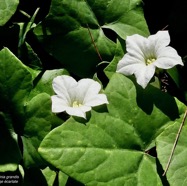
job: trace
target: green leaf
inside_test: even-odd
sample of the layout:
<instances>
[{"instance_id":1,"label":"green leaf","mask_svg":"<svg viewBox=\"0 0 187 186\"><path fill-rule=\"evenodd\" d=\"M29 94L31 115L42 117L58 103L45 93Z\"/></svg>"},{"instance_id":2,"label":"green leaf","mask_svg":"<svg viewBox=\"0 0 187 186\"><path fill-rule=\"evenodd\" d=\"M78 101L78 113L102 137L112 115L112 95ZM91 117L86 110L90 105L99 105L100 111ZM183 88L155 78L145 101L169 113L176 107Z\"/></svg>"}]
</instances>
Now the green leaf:
<instances>
[{"instance_id":1,"label":"green leaf","mask_svg":"<svg viewBox=\"0 0 187 186\"><path fill-rule=\"evenodd\" d=\"M0 106L3 110L8 110L8 112L12 109L16 112L24 113L23 108L23 107L25 99L29 94L32 88L32 76L30 72L26 66L7 48L5 48L0 51L0 102L2 103Z\"/></svg>"},{"instance_id":2,"label":"green leaf","mask_svg":"<svg viewBox=\"0 0 187 186\"><path fill-rule=\"evenodd\" d=\"M186 158L187 154L187 146L186 142L187 130L187 125L186 127L187 122L186 121L183 127L172 158L171 163L167 172L166 176L168 181L172 186L185 185L187 184L187 180L185 179L187 172L187 162ZM164 131L156 140L156 145L158 156L158 158L163 168L164 169L165 169L176 137L179 127L182 121L182 119L178 120L178 121L171 123L171 125L167 128ZM181 119L183 116L182 114Z\"/></svg>"},{"instance_id":3,"label":"green leaf","mask_svg":"<svg viewBox=\"0 0 187 186\"><path fill-rule=\"evenodd\" d=\"M40 144L40 143L45 136L51 129L53 125L61 124L63 121L59 118L54 115L51 111L51 100L49 95L45 93L41 93L31 99L27 104L25 109L26 119L24 127L24 132L23 130L24 137L22 137L24 150L23 148L24 163L25 167L30 167L42 165L44 164L45 166L45 161L43 161L39 154L37 150Z\"/></svg>"},{"instance_id":4,"label":"green leaf","mask_svg":"<svg viewBox=\"0 0 187 186\"><path fill-rule=\"evenodd\" d=\"M56 174L56 172L52 170L48 167L44 168L46 169L41 170L46 179L47 183L48 186L53 186L55 180Z\"/></svg>"},{"instance_id":5,"label":"green leaf","mask_svg":"<svg viewBox=\"0 0 187 186\"><path fill-rule=\"evenodd\" d=\"M179 88L181 84L182 81L178 71L176 67L174 67L172 68L167 70L168 73L173 80L177 86Z\"/></svg>"},{"instance_id":6,"label":"green leaf","mask_svg":"<svg viewBox=\"0 0 187 186\"><path fill-rule=\"evenodd\" d=\"M119 36L125 39L127 35L138 33L142 35L148 35L149 33L140 4L140 0L104 0L94 1L90 0L86 1L74 0L75 1L61 0L63 1L53 0L51 6L49 13L45 20L34 29L34 32L45 49L51 54L64 66L70 71L81 77L90 77L94 74L97 64L101 62L99 58L93 43L93 40L101 56L103 61L111 61L114 55L116 44L105 35L105 30L108 29L113 30Z\"/></svg>"},{"instance_id":7,"label":"green leaf","mask_svg":"<svg viewBox=\"0 0 187 186\"><path fill-rule=\"evenodd\" d=\"M141 176L145 170L138 169L140 165L144 164L144 153L136 150L131 150L127 148L126 140L129 132L128 131L126 136L124 132L124 137L120 140L122 133L119 138L118 135L120 133L115 132L111 126L115 124L108 119L106 120L110 123L102 122L106 124L104 130L100 126L101 122L96 124L85 126L72 120L63 125L58 128L54 129L44 140L40 146L39 151L45 159L70 176L75 178L83 183L87 185L118 185L122 184L131 185L137 185L139 179L139 175ZM143 182L147 182L151 183L151 180L156 180L153 185L159 185L160 181L156 174L156 167L154 167L154 163L149 162L154 162L154 158L149 157L146 155L149 160L146 160L150 163L145 163L146 170L149 171L151 176L145 180ZM96 114L94 118L101 116ZM113 137L110 133L116 134ZM119 140L119 145L115 138ZM58 151L56 150L58 146Z\"/></svg>"},{"instance_id":8,"label":"green leaf","mask_svg":"<svg viewBox=\"0 0 187 186\"><path fill-rule=\"evenodd\" d=\"M60 171L59 170L58 181L60 186L66 186L67 180L68 180L68 176L64 173Z\"/></svg>"},{"instance_id":9,"label":"green leaf","mask_svg":"<svg viewBox=\"0 0 187 186\"><path fill-rule=\"evenodd\" d=\"M37 148L40 144L40 141L37 139L25 137L23 135L22 139L23 147L23 159L24 167L28 168L33 167L38 167L46 165L46 162L42 159L38 153Z\"/></svg>"},{"instance_id":10,"label":"green leaf","mask_svg":"<svg viewBox=\"0 0 187 186\"><path fill-rule=\"evenodd\" d=\"M149 34L148 28L144 19L143 14L142 7L141 9L142 1L140 0L122 0L124 1L119 0L105 1L101 0L96 2L98 2L98 4L96 3L94 4L94 8L99 8L96 10L97 9L93 9L100 14L100 12L104 7L105 11L101 13L103 17L99 17L101 21L106 23L102 25L102 28L108 28L116 32L121 38L126 39L126 36L131 35L137 33L141 35L146 36Z\"/></svg>"},{"instance_id":11,"label":"green leaf","mask_svg":"<svg viewBox=\"0 0 187 186\"><path fill-rule=\"evenodd\" d=\"M29 186L37 185L37 186L41 185L42 186L53 186L57 185L62 186L66 186L66 181L67 183L68 176L63 173L64 172L54 170L49 167L46 167L41 169L37 168L33 168L27 169L25 171L24 181L24 185Z\"/></svg>"},{"instance_id":12,"label":"green leaf","mask_svg":"<svg viewBox=\"0 0 187 186\"><path fill-rule=\"evenodd\" d=\"M148 145L154 137L156 135L161 131L159 131L168 121L176 119L179 115L177 104L174 98L165 93L162 92L158 89L152 86L148 86L145 90L140 87L137 83L124 76L117 73L113 75L113 76L106 90L108 97L109 102L108 109L111 114L116 117L121 119L134 126L137 132L141 137L145 144Z\"/></svg>"},{"instance_id":13,"label":"green leaf","mask_svg":"<svg viewBox=\"0 0 187 186\"><path fill-rule=\"evenodd\" d=\"M41 61L37 55L33 50L30 45L26 42L23 45L22 44L18 50L19 59L21 59L21 60L25 65L29 66L33 69L37 71L37 70L41 70L42 69L42 65Z\"/></svg>"},{"instance_id":14,"label":"green leaf","mask_svg":"<svg viewBox=\"0 0 187 186\"><path fill-rule=\"evenodd\" d=\"M34 22L37 14L39 10L39 8L37 8L34 13L32 17L31 17L29 22L25 23L21 22L22 23L18 23L18 24L20 28L19 36L19 40L18 47L22 47L20 46L23 45L25 42L26 37L28 32L37 25L34 23ZM22 11L21 11L24 15L26 13Z\"/></svg>"},{"instance_id":15,"label":"green leaf","mask_svg":"<svg viewBox=\"0 0 187 186\"><path fill-rule=\"evenodd\" d=\"M38 166L45 165L46 162L42 159L37 150L42 140L49 131L53 128L63 123L64 121L51 112L51 100L50 95L53 94L52 85L52 79L58 75L67 74L67 71L63 70L57 70L47 71L38 75L38 71L36 71L26 66L13 54L6 48L0 51L0 110L2 113L3 121L5 124L5 129L12 130L10 131L17 134L21 137L23 145L23 162L26 167L33 167ZM20 157L19 150L15 149L19 147L13 147L9 149L7 146L7 153L5 150L2 154L2 161L6 161L6 157L8 152L9 154L11 150L14 152L15 156L12 161L18 163L19 157ZM11 139L7 133L7 141L10 141ZM3 141L2 146L6 144L4 140ZM33 89L33 83L35 87Z\"/></svg>"},{"instance_id":16,"label":"green leaf","mask_svg":"<svg viewBox=\"0 0 187 186\"><path fill-rule=\"evenodd\" d=\"M12 16L16 11L17 7L19 3L19 0L1 0L0 5L1 3L0 10L0 26L3 26Z\"/></svg>"},{"instance_id":17,"label":"green leaf","mask_svg":"<svg viewBox=\"0 0 187 186\"><path fill-rule=\"evenodd\" d=\"M64 69L58 69L56 70L46 70L45 72L41 72L35 81L36 84L35 87L30 94L29 98L30 97L31 98L41 93L42 92L44 92L50 95L53 95L54 94L54 90L52 88L52 82L55 77L62 75L69 75L69 73Z\"/></svg>"},{"instance_id":18,"label":"green leaf","mask_svg":"<svg viewBox=\"0 0 187 186\"><path fill-rule=\"evenodd\" d=\"M1 104L0 105L0 110L3 111L3 115L4 130L2 137L4 138L1 142L2 151L1 156L1 160L6 166L6 163L14 163L14 169L17 168L21 158L17 140L13 139L13 136L16 136L15 131L21 133L21 129L25 116L24 107L25 101L29 93L32 88L32 76L26 66L22 64L17 57L6 48L5 48L0 51L0 100Z\"/></svg>"},{"instance_id":19,"label":"green leaf","mask_svg":"<svg viewBox=\"0 0 187 186\"><path fill-rule=\"evenodd\" d=\"M109 64L104 70L105 73L108 78L110 79L115 72L116 72L117 64L118 63L121 58L122 60L122 58L124 54L124 50L122 46L126 45L125 44L124 41L122 44L122 41L118 40L117 39L117 44L115 52L115 55L113 59Z\"/></svg>"},{"instance_id":20,"label":"green leaf","mask_svg":"<svg viewBox=\"0 0 187 186\"><path fill-rule=\"evenodd\" d=\"M109 83L105 91L109 101L108 108L109 113L99 113L92 110L90 120L85 124L77 121L71 118L62 125L51 131L43 140L39 148L39 152L44 159L62 171L84 184L89 185L142 185L162 185L159 177L157 173L155 158L148 154L148 150L154 146L155 139L172 121L178 118L183 105L181 104L179 110L177 100L167 94L162 92L158 89L149 85L146 90L143 89L130 79L120 74L114 74L111 78ZM142 100L136 99L139 93ZM147 103L142 106L142 102L146 100Z\"/></svg>"}]
</instances>

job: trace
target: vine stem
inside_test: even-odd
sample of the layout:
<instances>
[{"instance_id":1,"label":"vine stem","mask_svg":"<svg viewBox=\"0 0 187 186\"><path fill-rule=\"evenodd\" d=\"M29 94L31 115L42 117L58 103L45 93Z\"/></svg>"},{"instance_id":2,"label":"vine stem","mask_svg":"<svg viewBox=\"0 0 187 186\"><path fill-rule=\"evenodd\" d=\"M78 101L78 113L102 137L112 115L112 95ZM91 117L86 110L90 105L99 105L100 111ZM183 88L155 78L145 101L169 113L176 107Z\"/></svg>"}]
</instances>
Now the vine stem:
<instances>
[{"instance_id":1,"label":"vine stem","mask_svg":"<svg viewBox=\"0 0 187 186\"><path fill-rule=\"evenodd\" d=\"M162 176L165 176L168 170L171 163L172 158L177 144L178 140L180 136L180 134L184 125L185 121L187 117L187 109L186 109L184 114L183 119L181 123L175 139L171 152L166 166L164 173L163 172Z\"/></svg>"},{"instance_id":2,"label":"vine stem","mask_svg":"<svg viewBox=\"0 0 187 186\"><path fill-rule=\"evenodd\" d=\"M89 27L87 23L87 25L88 31L90 36L95 49L101 62L103 61L98 49L96 45L93 37Z\"/></svg>"},{"instance_id":3,"label":"vine stem","mask_svg":"<svg viewBox=\"0 0 187 186\"><path fill-rule=\"evenodd\" d=\"M161 29L164 30L170 25L166 25L164 28Z\"/></svg>"}]
</instances>

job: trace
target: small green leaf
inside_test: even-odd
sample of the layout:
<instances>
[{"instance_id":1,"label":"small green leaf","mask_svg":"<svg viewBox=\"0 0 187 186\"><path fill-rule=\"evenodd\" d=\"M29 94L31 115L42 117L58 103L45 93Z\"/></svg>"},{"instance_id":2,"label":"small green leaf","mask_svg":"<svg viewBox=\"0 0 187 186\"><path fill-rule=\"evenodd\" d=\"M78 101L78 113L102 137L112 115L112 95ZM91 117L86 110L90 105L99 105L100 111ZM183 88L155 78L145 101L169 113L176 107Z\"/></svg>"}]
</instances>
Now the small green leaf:
<instances>
[{"instance_id":1,"label":"small green leaf","mask_svg":"<svg viewBox=\"0 0 187 186\"><path fill-rule=\"evenodd\" d=\"M115 52L115 55L113 59L109 64L104 70L105 73L108 78L110 79L115 72L116 72L117 64L119 61L120 60L121 60L124 54L123 46L121 45L125 45L125 43L121 43L120 40L117 40L117 44Z\"/></svg>"},{"instance_id":2,"label":"small green leaf","mask_svg":"<svg viewBox=\"0 0 187 186\"><path fill-rule=\"evenodd\" d=\"M3 26L12 16L16 11L17 7L19 3L19 0L1 0L0 3L1 4L0 9L0 26Z\"/></svg>"},{"instance_id":3,"label":"small green leaf","mask_svg":"<svg viewBox=\"0 0 187 186\"><path fill-rule=\"evenodd\" d=\"M179 89L181 82L181 78L179 73L176 67L174 67L172 68L167 70L168 73L173 80Z\"/></svg>"},{"instance_id":4,"label":"small green leaf","mask_svg":"<svg viewBox=\"0 0 187 186\"><path fill-rule=\"evenodd\" d=\"M52 170L48 167L46 167L46 168L41 170L46 179L47 183L48 186L53 186L56 176L56 172Z\"/></svg>"},{"instance_id":5,"label":"small green leaf","mask_svg":"<svg viewBox=\"0 0 187 186\"><path fill-rule=\"evenodd\" d=\"M53 95L54 94L54 90L52 88L52 82L55 77L62 75L69 75L69 73L64 69L59 69L55 70L46 70L45 72L41 72L35 81L36 84L35 87L30 94L29 98L31 98L41 93L42 92L44 92L50 95Z\"/></svg>"},{"instance_id":6,"label":"small green leaf","mask_svg":"<svg viewBox=\"0 0 187 186\"><path fill-rule=\"evenodd\" d=\"M64 173L60 171L59 172L58 177L58 181L60 186L66 186L67 180L68 180L68 176Z\"/></svg>"},{"instance_id":7,"label":"small green leaf","mask_svg":"<svg viewBox=\"0 0 187 186\"><path fill-rule=\"evenodd\" d=\"M41 61L37 55L33 50L30 45L26 42L19 48L18 52L19 58L19 60L20 58L22 62L26 65L30 67L36 71L38 71L42 69L42 65Z\"/></svg>"}]
</instances>

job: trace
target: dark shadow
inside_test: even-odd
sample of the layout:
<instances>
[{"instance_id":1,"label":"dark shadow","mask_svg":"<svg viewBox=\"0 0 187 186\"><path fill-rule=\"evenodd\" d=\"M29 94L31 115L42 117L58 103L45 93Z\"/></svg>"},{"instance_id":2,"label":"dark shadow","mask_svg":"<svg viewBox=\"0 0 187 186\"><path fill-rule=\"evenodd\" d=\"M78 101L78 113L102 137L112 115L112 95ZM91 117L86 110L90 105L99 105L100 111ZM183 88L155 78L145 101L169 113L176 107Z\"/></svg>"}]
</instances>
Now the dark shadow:
<instances>
[{"instance_id":1,"label":"dark shadow","mask_svg":"<svg viewBox=\"0 0 187 186\"><path fill-rule=\"evenodd\" d=\"M106 37L107 37L114 42L116 42L118 35L117 36L116 32L113 31L113 30L105 28L102 28L103 31Z\"/></svg>"},{"instance_id":2,"label":"dark shadow","mask_svg":"<svg viewBox=\"0 0 187 186\"><path fill-rule=\"evenodd\" d=\"M156 147L154 145L154 147L146 151L146 153L153 157L157 157Z\"/></svg>"},{"instance_id":3,"label":"dark shadow","mask_svg":"<svg viewBox=\"0 0 187 186\"><path fill-rule=\"evenodd\" d=\"M104 69L110 64L107 62L102 63L98 64L96 69L97 75L97 76L102 83L103 87L105 88L107 85L109 81L109 80L104 72Z\"/></svg>"},{"instance_id":4,"label":"dark shadow","mask_svg":"<svg viewBox=\"0 0 187 186\"><path fill-rule=\"evenodd\" d=\"M25 170L24 183L23 185L25 186L29 185L29 186L33 185L34 186L48 186L47 182L44 176L39 168L29 168L31 169L27 169Z\"/></svg>"},{"instance_id":5,"label":"dark shadow","mask_svg":"<svg viewBox=\"0 0 187 186\"><path fill-rule=\"evenodd\" d=\"M20 150L16 141L13 137L11 133L9 132L13 130L11 124L9 122L5 121L5 117L4 119L3 115L0 115L0 151L1 149L0 158L0 165L13 164L19 164L19 163L21 160L21 155ZM7 117L6 119L8 120Z\"/></svg>"},{"instance_id":6,"label":"dark shadow","mask_svg":"<svg viewBox=\"0 0 187 186\"><path fill-rule=\"evenodd\" d=\"M178 107L175 100L173 96L172 96L167 93L163 92L159 89L151 85L149 85L144 89L136 83L136 81L134 77L132 76L129 78L133 81L136 88L137 93L137 97L136 98L138 106L145 112L150 115L151 114L153 110L153 106L155 106L159 109L172 120L174 120L177 118L179 118L179 114Z\"/></svg>"},{"instance_id":7,"label":"dark shadow","mask_svg":"<svg viewBox=\"0 0 187 186\"><path fill-rule=\"evenodd\" d=\"M165 186L169 186L170 185L166 177L167 176L162 176L162 175L164 172L163 168L162 167L162 166L157 158L156 159L157 172L161 180L163 185Z\"/></svg>"},{"instance_id":8,"label":"dark shadow","mask_svg":"<svg viewBox=\"0 0 187 186\"><path fill-rule=\"evenodd\" d=\"M74 179L70 177L69 177L67 182L66 185L67 186L83 186L85 185L81 183Z\"/></svg>"}]
</instances>

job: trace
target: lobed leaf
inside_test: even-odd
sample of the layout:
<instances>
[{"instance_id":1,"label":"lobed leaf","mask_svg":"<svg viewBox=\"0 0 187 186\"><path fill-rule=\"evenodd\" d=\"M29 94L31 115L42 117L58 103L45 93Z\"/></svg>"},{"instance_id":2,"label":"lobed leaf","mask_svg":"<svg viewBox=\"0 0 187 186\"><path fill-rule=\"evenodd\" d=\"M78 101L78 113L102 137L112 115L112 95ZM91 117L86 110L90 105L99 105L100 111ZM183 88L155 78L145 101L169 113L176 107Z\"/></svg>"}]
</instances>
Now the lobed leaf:
<instances>
[{"instance_id":1,"label":"lobed leaf","mask_svg":"<svg viewBox=\"0 0 187 186\"><path fill-rule=\"evenodd\" d=\"M111 30L115 32L117 36L119 36L125 39L127 35L138 33L142 35L148 35L148 29L143 14L139 0L112 0L102 1L104 0L94 1L90 0L84 1L76 0L72 1L64 0L61 1L53 0L50 9L49 13L45 20L33 30L43 47L59 61L69 71L81 77L90 77L94 74L97 64L101 62L99 58L93 43L93 40L101 56L103 61L111 61L114 55L116 44L105 33L107 30Z\"/></svg>"},{"instance_id":2,"label":"lobed leaf","mask_svg":"<svg viewBox=\"0 0 187 186\"><path fill-rule=\"evenodd\" d=\"M86 185L143 185L163 185L157 173L155 158L148 154L150 148L154 146L155 139L167 126L172 124L174 120L178 121L179 114L184 106L172 97L151 86L151 84L144 93L143 89L130 79L120 74L114 74L111 78L109 83L105 91L109 101L108 109L109 113L99 113L92 110L90 119L85 125L71 118L62 125L51 131L43 140L39 148L39 152L44 159L54 166L82 183ZM137 95L141 95L144 99L138 102ZM147 100L147 102L142 109L142 101ZM163 103L163 96L165 101Z\"/></svg>"}]
</instances>

